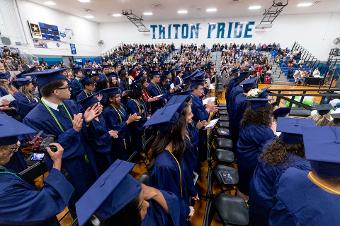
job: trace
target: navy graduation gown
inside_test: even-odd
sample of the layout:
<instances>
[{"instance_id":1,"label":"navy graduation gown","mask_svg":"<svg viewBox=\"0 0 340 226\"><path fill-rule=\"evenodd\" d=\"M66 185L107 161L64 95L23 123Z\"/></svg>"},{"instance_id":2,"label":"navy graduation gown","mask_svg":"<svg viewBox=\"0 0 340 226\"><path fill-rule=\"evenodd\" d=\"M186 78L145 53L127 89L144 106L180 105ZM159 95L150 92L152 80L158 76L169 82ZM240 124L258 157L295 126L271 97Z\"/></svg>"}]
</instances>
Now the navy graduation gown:
<instances>
[{"instance_id":1,"label":"navy graduation gown","mask_svg":"<svg viewBox=\"0 0 340 226\"><path fill-rule=\"evenodd\" d=\"M307 171L310 170L310 166L309 162L305 159L299 156L289 153L288 158L285 162L278 165L271 165L260 159L255 170L253 177L250 184L250 190L249 199L250 209L249 207L251 225L256 226L264 226L268 225L268 220L270 211L276 203L275 195L276 195L277 184L282 174L290 167L292 167Z\"/></svg>"},{"instance_id":2,"label":"navy graduation gown","mask_svg":"<svg viewBox=\"0 0 340 226\"><path fill-rule=\"evenodd\" d=\"M232 120L230 120L230 130L232 137L233 143L236 144L238 144L237 143L239 136L240 127L240 123L246 110L248 105L246 95L243 93L239 93L235 98L232 116ZM235 149L236 149L236 145L235 145Z\"/></svg>"},{"instance_id":3,"label":"navy graduation gown","mask_svg":"<svg viewBox=\"0 0 340 226\"><path fill-rule=\"evenodd\" d=\"M204 120L208 121L209 115L204 106L202 100L198 97L194 95L190 95L192 96L192 109L194 125L196 125L198 121L202 121ZM202 129L200 129L199 132L199 142L198 146L199 154L199 158L202 162L203 161L206 159L207 151L207 131Z\"/></svg>"},{"instance_id":4,"label":"navy graduation gown","mask_svg":"<svg viewBox=\"0 0 340 226\"><path fill-rule=\"evenodd\" d=\"M23 152L22 154L21 150L16 151L18 152L14 152L8 163L4 165L6 168L14 172L19 173L27 168L27 164L24 157Z\"/></svg>"},{"instance_id":5,"label":"navy graduation gown","mask_svg":"<svg viewBox=\"0 0 340 226\"><path fill-rule=\"evenodd\" d=\"M0 87L0 97L7 95L8 95L8 92L2 87Z\"/></svg>"},{"instance_id":6,"label":"navy graduation gown","mask_svg":"<svg viewBox=\"0 0 340 226\"><path fill-rule=\"evenodd\" d=\"M131 146L131 149L134 153L135 151L140 152L143 148L142 139L144 132L144 128L143 126L147 120L147 111L146 106L142 100L129 99L126 106L129 114L132 114L136 113L138 115L142 117L139 121L136 121L128 125L129 130L131 135L131 141L133 142Z\"/></svg>"},{"instance_id":7,"label":"navy graduation gown","mask_svg":"<svg viewBox=\"0 0 340 226\"><path fill-rule=\"evenodd\" d=\"M81 100L86 98L87 97L91 96L93 94L89 93L90 94L86 93L83 89L76 97L76 101L79 102Z\"/></svg>"},{"instance_id":8,"label":"navy graduation gown","mask_svg":"<svg viewBox=\"0 0 340 226\"><path fill-rule=\"evenodd\" d=\"M190 211L189 208L189 198L187 191L185 176L183 172L183 167L184 166L180 165L180 170L176 161L169 151L165 150L155 158L155 162L152 170L150 176L150 185L156 188L174 193L178 197L179 201L180 209L180 225L184 226L188 224L187 220Z\"/></svg>"},{"instance_id":9,"label":"navy graduation gown","mask_svg":"<svg viewBox=\"0 0 340 226\"><path fill-rule=\"evenodd\" d=\"M228 113L230 113L230 109L232 102L231 104L231 100L230 98L231 92L235 85L236 79L237 78L232 78L234 79L231 79L228 85L227 90L225 96L225 98L227 103L227 107Z\"/></svg>"},{"instance_id":10,"label":"navy graduation gown","mask_svg":"<svg viewBox=\"0 0 340 226\"><path fill-rule=\"evenodd\" d=\"M180 226L180 217L178 212L179 206L179 204L177 196L172 193L165 191L160 190L163 195L168 207L169 213L166 213L162 207L156 202L152 200L148 201L150 205L147 211L147 214L143 220L141 226Z\"/></svg>"},{"instance_id":11,"label":"navy graduation gown","mask_svg":"<svg viewBox=\"0 0 340 226\"><path fill-rule=\"evenodd\" d=\"M61 212L68 204L73 191L74 190L72 186L58 170L52 168L44 182L44 187L40 190L36 190L36 188L23 180L14 173L10 172L5 169L0 169L0 225L15 225L38 226L54 226L59 225L55 215Z\"/></svg>"},{"instance_id":12,"label":"navy graduation gown","mask_svg":"<svg viewBox=\"0 0 340 226\"><path fill-rule=\"evenodd\" d=\"M20 92L16 92L14 95L15 100L16 98L17 107L17 111L18 113L22 120L38 103L36 100L31 100L27 98L24 94Z\"/></svg>"},{"instance_id":13,"label":"navy graduation gown","mask_svg":"<svg viewBox=\"0 0 340 226\"><path fill-rule=\"evenodd\" d=\"M118 131L118 138L113 139L112 142L112 149L114 158L117 159L127 160L129 156L128 150L128 146L130 142L130 137L128 127L126 122L128 118L128 114L123 106L120 106L120 108L113 108L115 107L109 105L109 106L105 107L104 111L102 113L106 123L106 127L110 130L114 130Z\"/></svg>"},{"instance_id":14,"label":"navy graduation gown","mask_svg":"<svg viewBox=\"0 0 340 226\"><path fill-rule=\"evenodd\" d=\"M75 78L70 82L71 90L71 95L72 99L76 99L77 95L79 95L83 89L83 87L79 80Z\"/></svg>"},{"instance_id":15,"label":"navy graduation gown","mask_svg":"<svg viewBox=\"0 0 340 226\"><path fill-rule=\"evenodd\" d=\"M199 132L197 128L192 124L189 124L187 130L188 130L189 138L187 146L186 145L187 150L184 152L183 159L187 164L189 168L190 168L192 172L199 172L199 154L198 150L199 138Z\"/></svg>"},{"instance_id":16,"label":"navy graduation gown","mask_svg":"<svg viewBox=\"0 0 340 226\"><path fill-rule=\"evenodd\" d=\"M98 174L100 175L105 172L108 167L113 163L113 157L111 152L112 146L112 139L109 133L105 123L104 116L100 115L97 120L93 120L87 130L87 137L86 141L90 144L93 151L94 157L94 159L88 159L91 161L95 160L95 164L97 169L98 169Z\"/></svg>"},{"instance_id":17,"label":"navy graduation gown","mask_svg":"<svg viewBox=\"0 0 340 226\"><path fill-rule=\"evenodd\" d=\"M147 90L150 96L153 97L163 94L162 88L157 84L151 83L150 83L147 88ZM151 110L151 114L152 114L158 109L164 106L164 100L161 98L160 100L152 102L150 102Z\"/></svg>"},{"instance_id":18,"label":"navy graduation gown","mask_svg":"<svg viewBox=\"0 0 340 226\"><path fill-rule=\"evenodd\" d=\"M340 216L339 212L340 206L340 195L329 193L313 183L307 176L308 172L294 168L289 168L281 177L278 184L278 188L276 198L277 198L277 202L270 214L269 223L270 226L303 226L330 226L340 225Z\"/></svg>"},{"instance_id":19,"label":"navy graduation gown","mask_svg":"<svg viewBox=\"0 0 340 226\"><path fill-rule=\"evenodd\" d=\"M236 153L238 166L239 176L239 181L238 188L243 194L249 195L249 184L257 164L259 155L261 154L266 143L271 142L275 138L275 134L273 132L270 128L263 125L256 125L250 124L240 129L239 139L237 145L237 149Z\"/></svg>"},{"instance_id":20,"label":"navy graduation gown","mask_svg":"<svg viewBox=\"0 0 340 226\"><path fill-rule=\"evenodd\" d=\"M44 134L56 135L56 142L60 143L64 149L63 156L62 172L75 188L74 196L74 200L72 200L72 204L83 195L90 186L91 186L95 179L95 171L88 162L85 157L86 155L93 156L92 151L86 144L83 134L74 130L72 122L68 116L58 111L51 109L51 110L55 115L65 132L61 130L53 118L43 104L39 103L23 120L24 123L38 131L44 131ZM63 101L71 116L78 113L78 110L73 101ZM51 168L51 160L47 156L47 165ZM85 122L81 130L86 130Z\"/></svg>"}]
</instances>

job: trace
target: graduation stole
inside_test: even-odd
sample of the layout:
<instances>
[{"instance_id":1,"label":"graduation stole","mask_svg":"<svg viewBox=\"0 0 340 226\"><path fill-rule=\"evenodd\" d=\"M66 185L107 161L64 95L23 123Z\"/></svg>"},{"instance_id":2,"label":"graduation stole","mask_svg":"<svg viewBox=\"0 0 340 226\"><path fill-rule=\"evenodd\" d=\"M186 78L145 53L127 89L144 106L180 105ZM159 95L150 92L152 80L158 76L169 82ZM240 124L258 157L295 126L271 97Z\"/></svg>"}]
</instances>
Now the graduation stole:
<instances>
[{"instance_id":1,"label":"graduation stole","mask_svg":"<svg viewBox=\"0 0 340 226\"><path fill-rule=\"evenodd\" d=\"M7 170L5 167L1 166L0 167L0 174L9 174L14 176L18 179L22 181L24 180L15 173L8 171Z\"/></svg>"},{"instance_id":2,"label":"graduation stole","mask_svg":"<svg viewBox=\"0 0 340 226\"><path fill-rule=\"evenodd\" d=\"M144 104L140 104L139 101L138 101L134 99L130 99L136 103L139 113L141 116L143 114L142 110L144 110L144 114L146 111L146 106L145 108Z\"/></svg>"},{"instance_id":3,"label":"graduation stole","mask_svg":"<svg viewBox=\"0 0 340 226\"><path fill-rule=\"evenodd\" d=\"M182 171L179 163L177 159L173 154L172 152L168 151L170 154L174 159L177 165L179 171L180 177L180 189L181 197L183 197L182 184Z\"/></svg>"},{"instance_id":4,"label":"graduation stole","mask_svg":"<svg viewBox=\"0 0 340 226\"><path fill-rule=\"evenodd\" d=\"M154 84L160 95L161 93L162 95L162 91L161 88L157 85L159 84Z\"/></svg>"},{"instance_id":5,"label":"graduation stole","mask_svg":"<svg viewBox=\"0 0 340 226\"><path fill-rule=\"evenodd\" d=\"M50 108L50 107L47 106L45 102L44 104L44 102L41 98L41 103L43 104L50 114L54 120L55 121L62 132L65 132L63 128L58 119L57 119L55 115ZM66 112L68 116L71 121L71 123L73 119L68 110L64 104L63 102L62 105Z\"/></svg>"},{"instance_id":6,"label":"graduation stole","mask_svg":"<svg viewBox=\"0 0 340 226\"><path fill-rule=\"evenodd\" d=\"M111 106L115 111L118 115L120 120L120 123L124 122L122 120L122 118L123 112L122 112L114 106L112 104Z\"/></svg>"}]
</instances>

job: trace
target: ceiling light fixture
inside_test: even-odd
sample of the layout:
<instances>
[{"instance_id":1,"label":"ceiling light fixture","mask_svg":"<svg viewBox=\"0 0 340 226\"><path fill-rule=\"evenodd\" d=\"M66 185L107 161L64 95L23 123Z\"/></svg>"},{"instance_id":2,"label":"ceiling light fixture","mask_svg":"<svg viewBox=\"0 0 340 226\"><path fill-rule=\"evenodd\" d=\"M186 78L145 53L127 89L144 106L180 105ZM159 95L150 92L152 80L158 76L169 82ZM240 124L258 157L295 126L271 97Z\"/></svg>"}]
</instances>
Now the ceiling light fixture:
<instances>
[{"instance_id":1,"label":"ceiling light fixture","mask_svg":"<svg viewBox=\"0 0 340 226\"><path fill-rule=\"evenodd\" d=\"M94 17L93 15L87 14L89 15L85 15L84 18L91 19L95 18Z\"/></svg>"},{"instance_id":2,"label":"ceiling light fixture","mask_svg":"<svg viewBox=\"0 0 340 226\"><path fill-rule=\"evenodd\" d=\"M216 12L217 10L217 8L208 8L207 7L206 12Z\"/></svg>"},{"instance_id":3,"label":"ceiling light fixture","mask_svg":"<svg viewBox=\"0 0 340 226\"><path fill-rule=\"evenodd\" d=\"M87 3L91 2L91 0L77 0L82 3Z\"/></svg>"},{"instance_id":4,"label":"ceiling light fixture","mask_svg":"<svg viewBox=\"0 0 340 226\"><path fill-rule=\"evenodd\" d=\"M180 14L187 14L189 12L186 10L178 10L177 13Z\"/></svg>"},{"instance_id":5,"label":"ceiling light fixture","mask_svg":"<svg viewBox=\"0 0 340 226\"><path fill-rule=\"evenodd\" d=\"M258 5L252 5L247 8L250 10L258 10L262 8L262 6Z\"/></svg>"},{"instance_id":6,"label":"ceiling light fixture","mask_svg":"<svg viewBox=\"0 0 340 226\"><path fill-rule=\"evenodd\" d=\"M146 16L150 16L154 14L151 12L144 12L143 15Z\"/></svg>"},{"instance_id":7,"label":"ceiling light fixture","mask_svg":"<svg viewBox=\"0 0 340 226\"><path fill-rule=\"evenodd\" d=\"M303 2L298 4L297 3L297 7L309 7L313 5L313 3L311 2Z\"/></svg>"},{"instance_id":8,"label":"ceiling light fixture","mask_svg":"<svg viewBox=\"0 0 340 226\"><path fill-rule=\"evenodd\" d=\"M46 5L51 6L57 5L56 4L56 3L52 1L47 1L43 3Z\"/></svg>"},{"instance_id":9,"label":"ceiling light fixture","mask_svg":"<svg viewBox=\"0 0 340 226\"><path fill-rule=\"evenodd\" d=\"M114 17L121 17L122 15L118 13L115 13L111 15Z\"/></svg>"}]
</instances>

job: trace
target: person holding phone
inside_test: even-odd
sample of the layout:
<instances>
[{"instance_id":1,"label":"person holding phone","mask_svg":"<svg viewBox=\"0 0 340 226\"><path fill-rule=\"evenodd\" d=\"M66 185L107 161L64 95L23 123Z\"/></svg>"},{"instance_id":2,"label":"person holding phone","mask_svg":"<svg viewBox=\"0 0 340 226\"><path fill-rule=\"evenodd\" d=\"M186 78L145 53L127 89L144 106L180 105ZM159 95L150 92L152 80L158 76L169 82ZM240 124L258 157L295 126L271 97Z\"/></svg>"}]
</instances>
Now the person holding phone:
<instances>
[{"instance_id":1,"label":"person holding phone","mask_svg":"<svg viewBox=\"0 0 340 226\"><path fill-rule=\"evenodd\" d=\"M1 124L0 129L0 213L0 225L5 225L52 226L59 225L56 216L59 213L67 206L74 190L73 186L69 183L60 171L62 163L63 147L57 143L50 144L57 148L57 152L52 152L50 148L46 150L53 162L53 166L49 172L49 176L45 179L43 188L38 190L32 185L22 179L19 175L3 166L9 162L14 153L19 148L18 136L22 135L35 133L35 131L29 127L4 114L0 114L0 120Z\"/></svg>"}]
</instances>

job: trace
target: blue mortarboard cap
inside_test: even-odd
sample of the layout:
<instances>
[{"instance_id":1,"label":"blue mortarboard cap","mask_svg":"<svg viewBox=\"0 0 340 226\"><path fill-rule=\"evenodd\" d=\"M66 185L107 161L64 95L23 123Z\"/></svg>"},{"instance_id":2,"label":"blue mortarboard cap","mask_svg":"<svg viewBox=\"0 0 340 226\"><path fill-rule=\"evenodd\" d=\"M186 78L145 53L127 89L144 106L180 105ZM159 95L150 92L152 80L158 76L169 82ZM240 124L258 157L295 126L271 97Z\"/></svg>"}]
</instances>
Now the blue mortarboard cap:
<instances>
[{"instance_id":1,"label":"blue mortarboard cap","mask_svg":"<svg viewBox=\"0 0 340 226\"><path fill-rule=\"evenodd\" d=\"M247 79L240 83L240 86L241 84L244 90L249 90L255 87L257 80L257 78L250 78L252 79Z\"/></svg>"},{"instance_id":2,"label":"blue mortarboard cap","mask_svg":"<svg viewBox=\"0 0 340 226\"><path fill-rule=\"evenodd\" d=\"M107 76L106 75L102 73L102 75L101 73L98 77L98 81L103 81L107 80Z\"/></svg>"},{"instance_id":3,"label":"blue mortarboard cap","mask_svg":"<svg viewBox=\"0 0 340 226\"><path fill-rule=\"evenodd\" d=\"M94 95L90 95L92 96L89 96L77 102L82 106L82 108L86 110L88 108L99 102L98 98Z\"/></svg>"},{"instance_id":4,"label":"blue mortarboard cap","mask_svg":"<svg viewBox=\"0 0 340 226\"><path fill-rule=\"evenodd\" d=\"M314 106L316 110L317 110L320 115L324 115L328 113L329 112L333 109L333 106L329 104L320 104L322 105L318 105Z\"/></svg>"},{"instance_id":5,"label":"blue mortarboard cap","mask_svg":"<svg viewBox=\"0 0 340 226\"><path fill-rule=\"evenodd\" d=\"M114 62L112 65L113 67L117 67L118 66L118 62Z\"/></svg>"},{"instance_id":6,"label":"blue mortarboard cap","mask_svg":"<svg viewBox=\"0 0 340 226\"><path fill-rule=\"evenodd\" d=\"M177 72L181 72L182 70L183 69L179 66L175 68L176 73Z\"/></svg>"},{"instance_id":7,"label":"blue mortarboard cap","mask_svg":"<svg viewBox=\"0 0 340 226\"><path fill-rule=\"evenodd\" d=\"M311 166L314 172L316 170L317 175L323 178L339 178L340 176L340 126L329 126L317 127L317 126L312 129L306 128L303 129L303 137L305 152L306 159L311 161Z\"/></svg>"},{"instance_id":8,"label":"blue mortarboard cap","mask_svg":"<svg viewBox=\"0 0 340 226\"><path fill-rule=\"evenodd\" d=\"M118 212L139 195L141 190L141 186L129 173L135 165L132 163L120 160L116 160L97 180L78 201L76 204L76 210L78 218L78 222L80 226L84 226L93 214L101 221L103 221L109 218Z\"/></svg>"},{"instance_id":9,"label":"blue mortarboard cap","mask_svg":"<svg viewBox=\"0 0 340 226\"><path fill-rule=\"evenodd\" d=\"M24 124L5 114L0 114L0 145L8 145L15 144L18 140L18 136L27 134L31 134L36 133L36 131Z\"/></svg>"},{"instance_id":10,"label":"blue mortarboard cap","mask_svg":"<svg viewBox=\"0 0 340 226\"><path fill-rule=\"evenodd\" d=\"M282 132L280 136L283 142L288 144L301 143L303 142L302 133L306 126L307 127L313 127L315 126L315 122L311 119L287 118L289 117L279 117L278 120L277 127L277 131Z\"/></svg>"},{"instance_id":11,"label":"blue mortarboard cap","mask_svg":"<svg viewBox=\"0 0 340 226\"><path fill-rule=\"evenodd\" d=\"M151 71L150 73L151 77L158 76L156 75L160 76L160 72L158 71Z\"/></svg>"},{"instance_id":12,"label":"blue mortarboard cap","mask_svg":"<svg viewBox=\"0 0 340 226\"><path fill-rule=\"evenodd\" d=\"M103 63L102 66L103 68L107 68L111 66L107 63Z\"/></svg>"},{"instance_id":13,"label":"blue mortarboard cap","mask_svg":"<svg viewBox=\"0 0 340 226\"><path fill-rule=\"evenodd\" d=\"M107 73L106 75L108 78L111 77L118 77L118 74L115 72L109 72L111 73Z\"/></svg>"},{"instance_id":14,"label":"blue mortarboard cap","mask_svg":"<svg viewBox=\"0 0 340 226\"><path fill-rule=\"evenodd\" d=\"M0 72L0 79L7 80L11 77L10 76L9 72Z\"/></svg>"},{"instance_id":15,"label":"blue mortarboard cap","mask_svg":"<svg viewBox=\"0 0 340 226\"><path fill-rule=\"evenodd\" d=\"M291 109L287 107L280 107L273 111L273 115L276 120L279 117L283 117L287 116L290 112Z\"/></svg>"},{"instance_id":16,"label":"blue mortarboard cap","mask_svg":"<svg viewBox=\"0 0 340 226\"><path fill-rule=\"evenodd\" d=\"M118 94L121 94L121 90L117 87L111 87L113 88L109 88L101 90L101 94L102 94L108 97L114 96Z\"/></svg>"},{"instance_id":17,"label":"blue mortarboard cap","mask_svg":"<svg viewBox=\"0 0 340 226\"><path fill-rule=\"evenodd\" d=\"M18 88L19 87L26 85L32 82L32 78L19 78L13 81L12 82L13 85Z\"/></svg>"},{"instance_id":18,"label":"blue mortarboard cap","mask_svg":"<svg viewBox=\"0 0 340 226\"><path fill-rule=\"evenodd\" d=\"M39 88L41 88L50 83L59 80L67 80L67 78L61 73L67 69L65 68L61 68L59 69L50 69L42 71L36 72L34 72L26 74L26 76L30 76L31 75L36 76L36 81Z\"/></svg>"},{"instance_id":19,"label":"blue mortarboard cap","mask_svg":"<svg viewBox=\"0 0 340 226\"><path fill-rule=\"evenodd\" d=\"M237 83L241 83L243 81L247 78L248 78L250 74L248 73L250 72L248 72L242 71L244 72L240 72L240 74L238 78L237 79Z\"/></svg>"},{"instance_id":20,"label":"blue mortarboard cap","mask_svg":"<svg viewBox=\"0 0 340 226\"><path fill-rule=\"evenodd\" d=\"M182 103L176 103L164 107L157 110L144 125L144 127L155 126L157 126L167 129L167 125L168 126L174 123L178 120L179 116L179 114L178 112L182 105Z\"/></svg>"},{"instance_id":21,"label":"blue mortarboard cap","mask_svg":"<svg viewBox=\"0 0 340 226\"><path fill-rule=\"evenodd\" d=\"M197 73L193 76L194 81L195 80L204 80L205 78L205 72L203 71L201 71Z\"/></svg>"},{"instance_id":22,"label":"blue mortarboard cap","mask_svg":"<svg viewBox=\"0 0 340 226\"><path fill-rule=\"evenodd\" d=\"M191 99L191 95L189 94L183 95L185 94L180 94L176 95L173 95L166 104L166 106L167 106L178 103L183 104L185 102L189 101Z\"/></svg>"},{"instance_id":23,"label":"blue mortarboard cap","mask_svg":"<svg viewBox=\"0 0 340 226\"><path fill-rule=\"evenodd\" d=\"M253 110L257 110L259 108L267 106L269 104L268 101L270 101L266 98L249 98L251 99L247 99L250 103L251 107Z\"/></svg>"},{"instance_id":24,"label":"blue mortarboard cap","mask_svg":"<svg viewBox=\"0 0 340 226\"><path fill-rule=\"evenodd\" d=\"M81 70L83 69L79 66L75 66L71 69L75 72L77 72Z\"/></svg>"},{"instance_id":25,"label":"blue mortarboard cap","mask_svg":"<svg viewBox=\"0 0 340 226\"><path fill-rule=\"evenodd\" d=\"M190 89L192 89L198 86L199 85L203 85L205 81L204 79L196 79L192 80L190 85Z\"/></svg>"},{"instance_id":26,"label":"blue mortarboard cap","mask_svg":"<svg viewBox=\"0 0 340 226\"><path fill-rule=\"evenodd\" d=\"M30 68L24 71L23 71L16 75L16 78L21 78L26 77L26 74L31 73L34 71L35 71L36 67L34 66Z\"/></svg>"},{"instance_id":27,"label":"blue mortarboard cap","mask_svg":"<svg viewBox=\"0 0 340 226\"><path fill-rule=\"evenodd\" d=\"M94 84L94 81L89 77L87 76L85 77L80 81L83 86L91 84Z\"/></svg>"},{"instance_id":28,"label":"blue mortarboard cap","mask_svg":"<svg viewBox=\"0 0 340 226\"><path fill-rule=\"evenodd\" d=\"M262 89L258 96L260 98L268 98L269 94L269 92L267 88L263 88L265 89Z\"/></svg>"}]
</instances>

